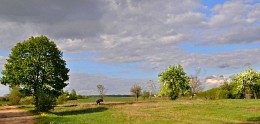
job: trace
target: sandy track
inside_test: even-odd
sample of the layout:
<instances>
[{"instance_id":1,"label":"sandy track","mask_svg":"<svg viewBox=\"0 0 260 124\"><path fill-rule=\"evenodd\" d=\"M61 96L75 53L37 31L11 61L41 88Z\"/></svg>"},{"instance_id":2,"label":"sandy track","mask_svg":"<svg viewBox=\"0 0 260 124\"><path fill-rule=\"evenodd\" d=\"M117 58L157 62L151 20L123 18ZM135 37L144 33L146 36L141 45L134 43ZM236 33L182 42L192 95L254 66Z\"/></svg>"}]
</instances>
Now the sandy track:
<instances>
[{"instance_id":1,"label":"sandy track","mask_svg":"<svg viewBox=\"0 0 260 124\"><path fill-rule=\"evenodd\" d=\"M3 107L0 107L0 124L36 124L38 121L35 119L33 114L29 112L28 112L25 110L19 109L14 106L7 106Z\"/></svg>"}]
</instances>

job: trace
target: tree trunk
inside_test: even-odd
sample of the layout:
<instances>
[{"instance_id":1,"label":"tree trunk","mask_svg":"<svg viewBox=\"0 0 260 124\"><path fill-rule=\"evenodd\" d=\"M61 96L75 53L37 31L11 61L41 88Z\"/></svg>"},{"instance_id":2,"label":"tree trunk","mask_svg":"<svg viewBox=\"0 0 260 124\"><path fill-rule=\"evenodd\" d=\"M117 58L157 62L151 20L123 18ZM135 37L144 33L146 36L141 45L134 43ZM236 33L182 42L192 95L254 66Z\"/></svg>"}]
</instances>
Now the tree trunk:
<instances>
[{"instance_id":1,"label":"tree trunk","mask_svg":"<svg viewBox=\"0 0 260 124\"><path fill-rule=\"evenodd\" d=\"M39 102L39 100L37 92L37 87L35 86L33 87L34 93L33 94L35 98L35 107L38 108Z\"/></svg>"}]
</instances>

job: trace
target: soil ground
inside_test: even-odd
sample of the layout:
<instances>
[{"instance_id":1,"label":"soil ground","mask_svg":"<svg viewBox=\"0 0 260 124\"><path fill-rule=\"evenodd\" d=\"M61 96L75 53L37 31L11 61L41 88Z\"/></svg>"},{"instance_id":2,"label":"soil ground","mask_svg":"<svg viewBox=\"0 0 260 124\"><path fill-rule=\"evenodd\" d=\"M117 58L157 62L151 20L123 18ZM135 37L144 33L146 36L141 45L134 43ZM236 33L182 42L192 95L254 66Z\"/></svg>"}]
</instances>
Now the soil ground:
<instances>
[{"instance_id":1,"label":"soil ground","mask_svg":"<svg viewBox=\"0 0 260 124\"><path fill-rule=\"evenodd\" d=\"M0 124L36 124L38 122L35 118L33 114L25 110L19 109L15 106L3 106L5 107L0 107Z\"/></svg>"}]
</instances>

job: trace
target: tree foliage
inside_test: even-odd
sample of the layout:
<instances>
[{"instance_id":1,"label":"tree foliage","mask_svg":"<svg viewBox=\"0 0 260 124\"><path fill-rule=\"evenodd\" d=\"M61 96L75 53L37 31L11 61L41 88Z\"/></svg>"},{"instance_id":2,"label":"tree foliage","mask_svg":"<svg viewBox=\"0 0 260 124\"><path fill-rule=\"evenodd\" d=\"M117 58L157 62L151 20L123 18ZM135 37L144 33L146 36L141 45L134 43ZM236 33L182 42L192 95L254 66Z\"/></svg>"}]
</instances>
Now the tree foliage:
<instances>
[{"instance_id":1,"label":"tree foliage","mask_svg":"<svg viewBox=\"0 0 260 124\"><path fill-rule=\"evenodd\" d=\"M213 88L206 91L200 92L199 92L197 96L200 98L207 99L212 99L210 100L219 99L231 99L236 97L237 96L232 94L233 87L234 89L233 85L228 84L227 79L226 81L225 79L224 84L217 88Z\"/></svg>"},{"instance_id":2,"label":"tree foliage","mask_svg":"<svg viewBox=\"0 0 260 124\"><path fill-rule=\"evenodd\" d=\"M237 94L239 97L242 94L253 94L256 99L257 97L257 95L260 89L259 90L260 80L260 74L252 68L250 67L249 66L247 70L240 73L234 76L231 81L231 85L234 85L233 94Z\"/></svg>"},{"instance_id":3,"label":"tree foliage","mask_svg":"<svg viewBox=\"0 0 260 124\"><path fill-rule=\"evenodd\" d=\"M134 85L130 90L131 93L135 96L136 100L137 102L138 100L138 99L141 95L142 88L140 88L142 87L138 85Z\"/></svg>"},{"instance_id":4,"label":"tree foliage","mask_svg":"<svg viewBox=\"0 0 260 124\"><path fill-rule=\"evenodd\" d=\"M232 78L230 83L229 84L227 80L224 81L224 84L217 88L215 88L202 92L199 93L199 97L209 99L233 99L248 98L252 96L254 96L254 98L259 98L260 96L260 74L252 68L250 66L246 71L242 71L242 72L237 74Z\"/></svg>"},{"instance_id":5,"label":"tree foliage","mask_svg":"<svg viewBox=\"0 0 260 124\"><path fill-rule=\"evenodd\" d=\"M70 94L69 95L69 100L77 100L77 95L75 89L72 89Z\"/></svg>"},{"instance_id":6,"label":"tree foliage","mask_svg":"<svg viewBox=\"0 0 260 124\"><path fill-rule=\"evenodd\" d=\"M69 79L68 74L69 70L66 66L66 62L62 59L63 53L57 48L55 42L51 41L45 36L40 36L38 37L32 37L25 41L18 43L12 48L11 53L7 59L7 63L5 65L5 70L1 71L3 76L1 80L1 84L7 85L7 83L10 87L17 86L22 86L23 90L27 91L32 94L35 100L34 104L35 104L36 109L40 110L46 106L39 106L39 104L44 104L47 102L45 96L49 98L51 97L54 98L58 97L61 93L62 89L68 84L64 82Z\"/></svg>"},{"instance_id":7,"label":"tree foliage","mask_svg":"<svg viewBox=\"0 0 260 124\"><path fill-rule=\"evenodd\" d=\"M189 81L189 77L187 75L184 71L181 65L176 65L178 66L171 66L164 71L166 72L162 72L158 75L159 77L159 81L162 85L160 93L160 95L165 95L169 97L173 100L173 99L177 99L181 94L183 96L189 93L190 91Z\"/></svg>"}]
</instances>

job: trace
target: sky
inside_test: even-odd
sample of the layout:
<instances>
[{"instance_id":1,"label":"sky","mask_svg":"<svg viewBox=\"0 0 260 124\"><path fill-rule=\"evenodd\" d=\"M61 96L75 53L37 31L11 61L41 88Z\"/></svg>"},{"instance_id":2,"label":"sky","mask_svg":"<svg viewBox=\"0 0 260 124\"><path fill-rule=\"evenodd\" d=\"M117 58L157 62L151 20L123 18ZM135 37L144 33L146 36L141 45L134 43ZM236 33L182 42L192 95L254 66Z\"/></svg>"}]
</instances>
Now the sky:
<instances>
[{"instance_id":1,"label":"sky","mask_svg":"<svg viewBox=\"0 0 260 124\"><path fill-rule=\"evenodd\" d=\"M74 88L78 94L89 95L98 94L96 86L101 83L107 89L105 94L130 94L129 89L136 84L140 85L145 89L149 80L153 80L159 90L158 75L171 65L181 64L188 75L196 75L196 70L200 70L199 77L203 85L204 89L207 89L218 86L222 83L224 78L227 79L251 66L256 70L260 70L260 0L72 0L0 0L0 71L4 70L4 65L12 47L32 36L44 35L56 43L57 47L63 52L63 59L67 61L67 66L70 70L70 74L69 85L64 89L70 91ZM9 87L0 85L0 96L9 93Z\"/></svg>"}]
</instances>

